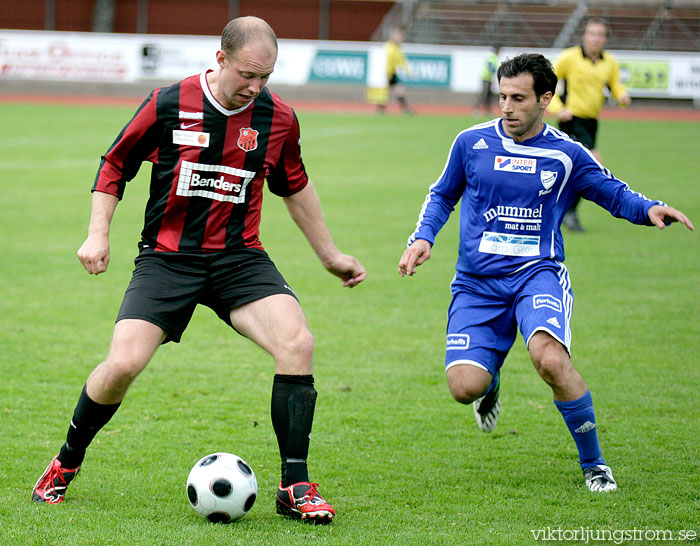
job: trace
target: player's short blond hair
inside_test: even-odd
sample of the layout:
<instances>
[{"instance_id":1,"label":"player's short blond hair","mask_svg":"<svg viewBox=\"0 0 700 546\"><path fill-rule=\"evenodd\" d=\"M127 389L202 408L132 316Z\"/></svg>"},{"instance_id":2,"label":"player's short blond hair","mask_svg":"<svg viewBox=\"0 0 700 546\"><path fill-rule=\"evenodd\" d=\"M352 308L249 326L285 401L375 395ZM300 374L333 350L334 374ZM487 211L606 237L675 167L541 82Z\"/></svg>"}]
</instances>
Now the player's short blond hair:
<instances>
[{"instance_id":1,"label":"player's short blond hair","mask_svg":"<svg viewBox=\"0 0 700 546\"><path fill-rule=\"evenodd\" d=\"M227 56L233 56L244 46L252 41L267 40L276 52L278 48L276 34L270 25L262 19L252 16L245 16L231 20L224 28L221 37L221 48Z\"/></svg>"}]
</instances>

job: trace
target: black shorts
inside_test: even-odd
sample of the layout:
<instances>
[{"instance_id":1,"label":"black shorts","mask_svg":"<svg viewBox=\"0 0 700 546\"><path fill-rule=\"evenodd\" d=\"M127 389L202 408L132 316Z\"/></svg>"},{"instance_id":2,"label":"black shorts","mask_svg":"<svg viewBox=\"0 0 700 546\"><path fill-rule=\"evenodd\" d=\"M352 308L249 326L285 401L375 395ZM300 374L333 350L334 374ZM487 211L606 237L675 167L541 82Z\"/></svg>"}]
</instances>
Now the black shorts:
<instances>
[{"instance_id":1,"label":"black shorts","mask_svg":"<svg viewBox=\"0 0 700 546\"><path fill-rule=\"evenodd\" d=\"M570 121L564 122L559 122L559 128L574 140L579 142L590 150L596 148L596 139L598 124L598 120L594 118L585 118L573 117Z\"/></svg>"},{"instance_id":2,"label":"black shorts","mask_svg":"<svg viewBox=\"0 0 700 546\"><path fill-rule=\"evenodd\" d=\"M141 319L157 325L167 333L166 341L179 342L181 337L191 318L197 304L202 304L214 310L219 317L231 327L230 311L244 304L275 294L287 294L297 298L264 250L246 248L233 251L209 253L183 253L161 252L148 249L142 250L135 260L135 268L118 314L117 321L124 319Z\"/></svg>"},{"instance_id":3,"label":"black shorts","mask_svg":"<svg viewBox=\"0 0 700 546\"><path fill-rule=\"evenodd\" d=\"M489 80L483 80L480 94L477 103L478 106L490 106L492 99L496 95L491 90L492 82Z\"/></svg>"},{"instance_id":4,"label":"black shorts","mask_svg":"<svg viewBox=\"0 0 700 546\"><path fill-rule=\"evenodd\" d=\"M389 86L392 87L400 83L402 83L401 82L397 74L395 72L389 79Z\"/></svg>"}]
</instances>

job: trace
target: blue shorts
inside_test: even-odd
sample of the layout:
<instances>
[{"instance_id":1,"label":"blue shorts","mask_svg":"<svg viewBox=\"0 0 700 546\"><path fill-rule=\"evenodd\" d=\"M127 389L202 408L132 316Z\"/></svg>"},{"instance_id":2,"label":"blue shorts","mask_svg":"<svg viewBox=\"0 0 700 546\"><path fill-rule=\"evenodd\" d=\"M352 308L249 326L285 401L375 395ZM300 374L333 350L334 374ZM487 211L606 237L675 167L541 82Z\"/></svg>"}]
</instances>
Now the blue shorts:
<instances>
[{"instance_id":1,"label":"blue shorts","mask_svg":"<svg viewBox=\"0 0 700 546\"><path fill-rule=\"evenodd\" d=\"M467 364L477 366L495 375L501 367L516 338L518 326L527 345L534 332L545 331L559 341L570 353L571 333L570 326L573 304L573 296L568 271L562 262L543 261L517 273L500 278L475 276L458 272L451 285L452 299L448 313L445 365L447 369L454 365Z\"/></svg>"}]
</instances>

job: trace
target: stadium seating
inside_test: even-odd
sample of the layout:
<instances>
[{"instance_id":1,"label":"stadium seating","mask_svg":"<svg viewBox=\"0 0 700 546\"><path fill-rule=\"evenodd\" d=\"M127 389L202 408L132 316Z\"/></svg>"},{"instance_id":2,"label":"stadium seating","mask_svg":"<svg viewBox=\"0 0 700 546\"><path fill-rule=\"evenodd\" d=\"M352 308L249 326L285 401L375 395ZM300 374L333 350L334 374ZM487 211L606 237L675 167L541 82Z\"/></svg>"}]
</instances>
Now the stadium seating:
<instances>
[{"instance_id":1,"label":"stadium seating","mask_svg":"<svg viewBox=\"0 0 700 546\"><path fill-rule=\"evenodd\" d=\"M607 48L612 49L685 51L700 51L700 0L666 0L661 2L648 0L590 0L586 2L571 0L476 0L468 2L461 0L423 0L410 3L411 14L402 13L402 19L408 21L406 42L457 45L482 45L499 44L505 47L566 47L579 43L585 17L602 16L609 22L610 32ZM398 11L406 8L397 3L394 13L387 14L387 19L399 16Z\"/></svg>"}]
</instances>

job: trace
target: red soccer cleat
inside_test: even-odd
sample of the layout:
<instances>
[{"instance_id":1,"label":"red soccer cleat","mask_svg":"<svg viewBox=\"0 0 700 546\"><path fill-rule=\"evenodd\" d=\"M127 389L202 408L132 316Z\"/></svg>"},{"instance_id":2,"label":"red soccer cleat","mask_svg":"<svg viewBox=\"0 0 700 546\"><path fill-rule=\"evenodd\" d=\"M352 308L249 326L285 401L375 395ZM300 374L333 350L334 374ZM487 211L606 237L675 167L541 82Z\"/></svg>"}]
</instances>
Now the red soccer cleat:
<instances>
[{"instance_id":1,"label":"red soccer cleat","mask_svg":"<svg viewBox=\"0 0 700 546\"><path fill-rule=\"evenodd\" d=\"M324 500L318 492L318 483L299 482L284 488L280 483L276 498L276 502L277 512L291 517L322 524L323 523L330 523L335 515L335 511L331 505Z\"/></svg>"},{"instance_id":2,"label":"red soccer cleat","mask_svg":"<svg viewBox=\"0 0 700 546\"><path fill-rule=\"evenodd\" d=\"M62 467L56 455L49 465L34 487L32 494L32 501L40 503L56 504L64 501L64 495L68 485L79 472L80 466L73 469L67 469Z\"/></svg>"}]
</instances>

